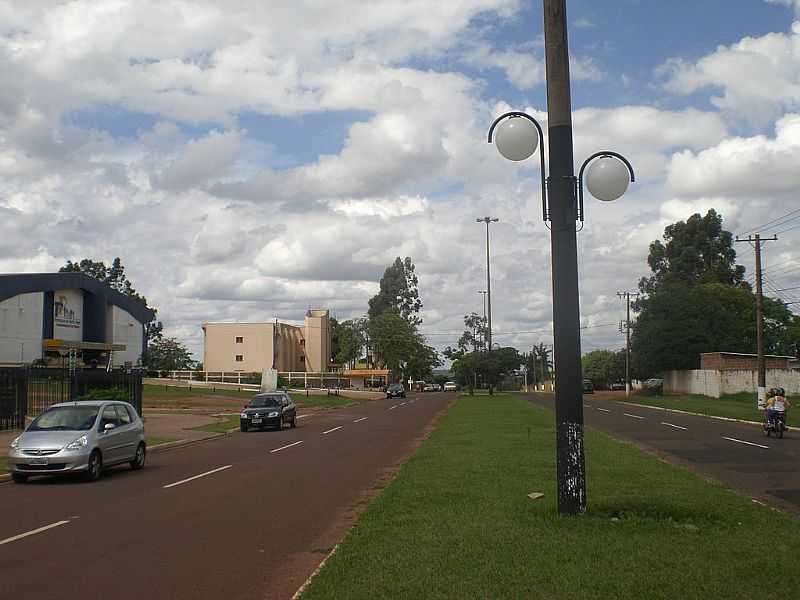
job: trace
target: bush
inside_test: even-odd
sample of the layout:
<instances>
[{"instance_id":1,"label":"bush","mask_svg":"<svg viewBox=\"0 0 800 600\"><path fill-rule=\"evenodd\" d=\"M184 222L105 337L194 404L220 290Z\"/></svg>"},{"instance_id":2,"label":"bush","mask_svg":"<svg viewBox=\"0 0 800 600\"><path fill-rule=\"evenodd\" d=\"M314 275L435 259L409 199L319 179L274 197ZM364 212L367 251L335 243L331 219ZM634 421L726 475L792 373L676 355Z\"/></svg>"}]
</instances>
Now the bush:
<instances>
[{"instance_id":1,"label":"bush","mask_svg":"<svg viewBox=\"0 0 800 600\"><path fill-rule=\"evenodd\" d=\"M131 397L129 392L127 389L119 387L113 387L109 388L95 388L91 389L85 394L78 398L79 401L120 401L131 402Z\"/></svg>"}]
</instances>

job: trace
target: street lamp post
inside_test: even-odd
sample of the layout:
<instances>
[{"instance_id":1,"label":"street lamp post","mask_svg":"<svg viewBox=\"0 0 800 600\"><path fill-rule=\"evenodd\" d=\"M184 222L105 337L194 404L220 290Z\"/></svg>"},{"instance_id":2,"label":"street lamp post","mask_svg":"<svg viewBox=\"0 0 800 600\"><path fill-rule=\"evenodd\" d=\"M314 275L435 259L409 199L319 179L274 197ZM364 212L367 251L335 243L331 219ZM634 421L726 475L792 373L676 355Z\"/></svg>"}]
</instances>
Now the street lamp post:
<instances>
[{"instance_id":1,"label":"street lamp post","mask_svg":"<svg viewBox=\"0 0 800 600\"><path fill-rule=\"evenodd\" d=\"M483 320L484 328L482 344L485 348L486 344L486 325L487 321L486 302L486 298L487 290L480 290L476 293L482 294L483 298Z\"/></svg>"},{"instance_id":2,"label":"street lamp post","mask_svg":"<svg viewBox=\"0 0 800 600\"><path fill-rule=\"evenodd\" d=\"M486 263L487 285L486 295L487 309L487 347L490 351L492 347L491 304L490 264L489 226L490 223L499 221L499 219L486 216L485 217L476 219L476 222L480 223L482 222L486 224Z\"/></svg>"},{"instance_id":3,"label":"street lamp post","mask_svg":"<svg viewBox=\"0 0 800 600\"><path fill-rule=\"evenodd\" d=\"M582 164L577 179L574 174L569 71L565 0L544 0L544 20L550 172L546 176L544 148L540 148L543 220L550 223L551 236L554 342L553 357L559 368L555 376L555 392L557 444L558 509L560 514L573 515L586 510L586 491L583 437L582 373L581 364L576 222L584 222L583 191L583 174L588 165L586 180L590 194L603 201L611 201L620 197L635 178L632 165L618 153L606 151L593 154ZM544 141L542 127L534 118L524 112L509 112L496 119L490 127L488 141L494 141L500 153L509 160L520 161L529 158Z\"/></svg>"}]
</instances>

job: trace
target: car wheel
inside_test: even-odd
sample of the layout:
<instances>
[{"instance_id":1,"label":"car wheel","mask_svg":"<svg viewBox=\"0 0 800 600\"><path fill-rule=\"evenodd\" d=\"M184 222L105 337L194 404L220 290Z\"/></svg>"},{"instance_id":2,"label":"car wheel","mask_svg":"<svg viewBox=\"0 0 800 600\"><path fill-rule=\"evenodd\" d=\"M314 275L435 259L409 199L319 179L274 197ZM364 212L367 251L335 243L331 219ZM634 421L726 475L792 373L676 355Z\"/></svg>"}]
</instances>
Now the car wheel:
<instances>
[{"instance_id":1,"label":"car wheel","mask_svg":"<svg viewBox=\"0 0 800 600\"><path fill-rule=\"evenodd\" d=\"M98 450L94 450L89 457L88 466L85 476L85 480L90 481L95 481L99 479L102 473L102 456Z\"/></svg>"},{"instance_id":2,"label":"car wheel","mask_svg":"<svg viewBox=\"0 0 800 600\"><path fill-rule=\"evenodd\" d=\"M248 430L248 425L244 423L240 423L240 431L243 432L247 432Z\"/></svg>"},{"instance_id":3,"label":"car wheel","mask_svg":"<svg viewBox=\"0 0 800 600\"><path fill-rule=\"evenodd\" d=\"M145 464L146 456L146 445L141 441L137 448L136 453L133 460L129 463L132 470L139 470L143 468Z\"/></svg>"},{"instance_id":4,"label":"car wheel","mask_svg":"<svg viewBox=\"0 0 800 600\"><path fill-rule=\"evenodd\" d=\"M28 479L28 475L20 473L12 473L12 479L15 483L19 484L23 484L27 482Z\"/></svg>"},{"instance_id":5,"label":"car wheel","mask_svg":"<svg viewBox=\"0 0 800 600\"><path fill-rule=\"evenodd\" d=\"M277 428L278 431L282 431L283 429L283 421L282 417L278 419Z\"/></svg>"},{"instance_id":6,"label":"car wheel","mask_svg":"<svg viewBox=\"0 0 800 600\"><path fill-rule=\"evenodd\" d=\"M296 428L296 415L292 417L291 424L291 428Z\"/></svg>"}]
</instances>

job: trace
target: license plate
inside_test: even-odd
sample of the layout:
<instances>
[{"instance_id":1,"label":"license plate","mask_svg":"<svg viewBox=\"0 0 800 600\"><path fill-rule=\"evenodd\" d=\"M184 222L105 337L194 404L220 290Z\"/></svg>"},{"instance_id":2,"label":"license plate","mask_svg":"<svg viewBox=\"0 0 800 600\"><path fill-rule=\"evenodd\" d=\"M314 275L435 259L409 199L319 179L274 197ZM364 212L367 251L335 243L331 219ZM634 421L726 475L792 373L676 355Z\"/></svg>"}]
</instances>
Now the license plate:
<instances>
[{"instance_id":1,"label":"license plate","mask_svg":"<svg viewBox=\"0 0 800 600\"><path fill-rule=\"evenodd\" d=\"M257 424L262 422L262 419L260 418L254 418L250 421L254 424Z\"/></svg>"},{"instance_id":2,"label":"license plate","mask_svg":"<svg viewBox=\"0 0 800 600\"><path fill-rule=\"evenodd\" d=\"M31 458L27 460L30 465L47 465L48 463L48 458Z\"/></svg>"}]
</instances>

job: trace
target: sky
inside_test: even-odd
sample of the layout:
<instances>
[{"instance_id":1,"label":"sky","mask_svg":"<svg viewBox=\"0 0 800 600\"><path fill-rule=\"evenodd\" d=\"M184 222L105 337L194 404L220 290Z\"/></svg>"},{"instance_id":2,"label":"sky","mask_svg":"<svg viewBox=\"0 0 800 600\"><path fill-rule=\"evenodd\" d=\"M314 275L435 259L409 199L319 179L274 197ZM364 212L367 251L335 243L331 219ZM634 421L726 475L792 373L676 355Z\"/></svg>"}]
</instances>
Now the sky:
<instances>
[{"instance_id":1,"label":"sky","mask_svg":"<svg viewBox=\"0 0 800 600\"><path fill-rule=\"evenodd\" d=\"M485 226L475 219L487 215L500 219L491 226L492 321L495 341L525 351L533 344L553 342L549 232L542 221L538 158L511 164L486 143L487 127L502 112L523 109L547 125L541 1L518 0L291 0L206 0L0 1L0 273L57 271L68 259L121 260L132 283L159 312L167 335L179 338L201 360L203 321L300 321L308 308L328 308L338 320L362 316L383 272L396 256L410 256L416 265L423 308L421 330L437 349L456 344L466 313L481 312L485 276ZM623 153L636 169L636 181L619 201L605 204L587 197L585 226L578 236L583 351L625 346L617 325L626 312L616 292L635 291L639 278L648 275L647 249L669 224L715 207L732 233L779 235L765 246L766 292L791 303L799 298L800 270L800 0L567 0L576 167L598 149ZM753 248L737 243L738 258L752 280Z\"/></svg>"}]
</instances>

